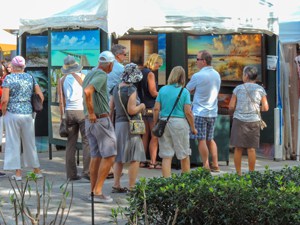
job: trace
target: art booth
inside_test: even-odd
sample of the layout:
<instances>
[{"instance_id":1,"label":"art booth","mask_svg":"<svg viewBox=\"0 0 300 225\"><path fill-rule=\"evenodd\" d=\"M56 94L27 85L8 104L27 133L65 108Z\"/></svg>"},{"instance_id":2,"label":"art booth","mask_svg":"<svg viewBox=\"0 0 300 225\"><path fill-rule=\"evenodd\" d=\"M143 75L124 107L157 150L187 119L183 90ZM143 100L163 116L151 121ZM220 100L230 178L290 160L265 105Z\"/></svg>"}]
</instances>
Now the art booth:
<instances>
[{"instance_id":1,"label":"art booth","mask_svg":"<svg viewBox=\"0 0 300 225\"><path fill-rule=\"evenodd\" d=\"M270 110L262 115L268 126L261 134L261 148L257 151L267 157L274 157L274 129L274 112L277 102L277 64L268 60L268 56L278 56L278 23L271 4L266 1L240 1L234 0L226 1L226 10L224 10L225 5L216 0L207 2L196 0L191 1L187 4L181 1L176 2L169 0L162 1L156 0L130 0L134 7L128 7L128 1L106 0L85 0L65 11L57 13L51 17L36 20L22 19L20 28L21 52L26 57L28 64L27 71L44 81L41 85L48 100L44 112L39 116L44 118L37 122L37 129L43 130L42 135L47 136L50 145L65 145L65 139L58 136L59 116L56 84L61 75L60 69L63 63L63 58L70 53L84 66L83 72L86 73L97 64L97 59L99 52L109 49L112 44L119 43L127 47L127 56L126 63L133 62L142 65L151 53L159 53L164 58L164 63L156 75L160 86L165 85L169 74L174 66L180 65L185 68L188 81L197 70L196 65L196 55L199 50L207 49L214 55L212 65L221 75L222 83L219 98L219 115L216 127L216 141L221 152L224 148L224 156L220 155L220 161L228 162L229 140L231 121L228 111L228 104L234 87L242 82L242 70L245 65L255 65L259 70L259 76L257 82L266 89L270 106ZM192 163L199 163L198 151L195 149L196 143L192 143L193 154ZM242 12L235 9L241 7L250 9Z\"/></svg>"}]
</instances>

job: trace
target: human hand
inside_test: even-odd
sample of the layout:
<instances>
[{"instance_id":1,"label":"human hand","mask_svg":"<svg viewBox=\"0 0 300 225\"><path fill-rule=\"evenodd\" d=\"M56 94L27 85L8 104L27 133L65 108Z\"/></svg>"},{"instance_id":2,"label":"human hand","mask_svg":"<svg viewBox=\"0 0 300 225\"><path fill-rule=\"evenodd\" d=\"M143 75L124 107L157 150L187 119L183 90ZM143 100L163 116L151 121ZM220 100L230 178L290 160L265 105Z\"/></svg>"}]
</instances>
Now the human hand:
<instances>
[{"instance_id":1,"label":"human hand","mask_svg":"<svg viewBox=\"0 0 300 225\"><path fill-rule=\"evenodd\" d=\"M196 128L192 128L194 129L191 129L192 134L197 135L198 132Z\"/></svg>"},{"instance_id":2,"label":"human hand","mask_svg":"<svg viewBox=\"0 0 300 225\"><path fill-rule=\"evenodd\" d=\"M93 113L91 114L90 115L89 113L88 118L91 123L95 123L97 119L96 115Z\"/></svg>"}]
</instances>

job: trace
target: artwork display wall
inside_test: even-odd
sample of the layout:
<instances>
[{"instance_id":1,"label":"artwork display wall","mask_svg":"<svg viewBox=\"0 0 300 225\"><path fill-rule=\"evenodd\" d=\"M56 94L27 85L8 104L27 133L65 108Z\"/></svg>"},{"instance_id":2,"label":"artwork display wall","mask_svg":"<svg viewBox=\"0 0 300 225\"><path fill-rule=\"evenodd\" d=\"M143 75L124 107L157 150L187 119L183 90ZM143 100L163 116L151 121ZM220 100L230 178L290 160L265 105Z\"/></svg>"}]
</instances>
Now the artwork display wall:
<instances>
[{"instance_id":1,"label":"artwork display wall","mask_svg":"<svg viewBox=\"0 0 300 225\"><path fill-rule=\"evenodd\" d=\"M96 66L98 62L98 58L100 51L100 30L81 30L79 31L59 31L51 32L51 66L62 66L64 58L68 55L74 56L77 62L81 64L84 67L89 67Z\"/></svg>"},{"instance_id":2,"label":"artwork display wall","mask_svg":"<svg viewBox=\"0 0 300 225\"><path fill-rule=\"evenodd\" d=\"M27 36L26 39L26 63L26 67L47 67L48 65L48 36L41 36L37 35L39 36Z\"/></svg>"},{"instance_id":3,"label":"artwork display wall","mask_svg":"<svg viewBox=\"0 0 300 225\"><path fill-rule=\"evenodd\" d=\"M257 82L264 82L263 65L263 36L260 34L227 34L225 35L214 35L192 36L187 36L188 72L188 78L190 78L194 73L199 71L196 62L197 54L199 50L207 50L213 55L212 66L220 73L222 81L222 85L235 85L238 83L242 82L242 76L243 68L248 65L255 66L258 70L258 75Z\"/></svg>"}]
</instances>

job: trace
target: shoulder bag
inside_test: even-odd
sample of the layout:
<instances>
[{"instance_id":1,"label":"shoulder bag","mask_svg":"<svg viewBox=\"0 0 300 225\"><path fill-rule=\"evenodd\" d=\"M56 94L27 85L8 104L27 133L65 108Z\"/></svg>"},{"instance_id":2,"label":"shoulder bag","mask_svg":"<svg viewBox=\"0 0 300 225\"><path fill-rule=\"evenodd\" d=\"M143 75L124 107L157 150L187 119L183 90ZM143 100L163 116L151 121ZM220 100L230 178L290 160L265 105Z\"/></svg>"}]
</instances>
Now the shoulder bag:
<instances>
[{"instance_id":1,"label":"shoulder bag","mask_svg":"<svg viewBox=\"0 0 300 225\"><path fill-rule=\"evenodd\" d=\"M249 97L251 102L257 113L259 117L260 121L259 120L260 124L260 129L262 130L267 127L267 125L262 119L261 115L260 110L259 111L255 105L254 101L250 95L247 89L245 84L243 85L247 93L248 97Z\"/></svg>"},{"instance_id":2,"label":"shoulder bag","mask_svg":"<svg viewBox=\"0 0 300 225\"><path fill-rule=\"evenodd\" d=\"M157 137L161 137L163 135L165 128L166 125L171 115L179 100L182 92L184 88L182 87L175 102L173 107L169 115L166 120L159 119L155 126L153 127L152 131L153 135Z\"/></svg>"},{"instance_id":3,"label":"shoulder bag","mask_svg":"<svg viewBox=\"0 0 300 225\"><path fill-rule=\"evenodd\" d=\"M32 76L33 84L33 90L32 94L31 99L32 108L33 112L39 112L43 110L43 105L42 100L39 95L35 93L35 81L33 76L31 75Z\"/></svg>"},{"instance_id":4,"label":"shoulder bag","mask_svg":"<svg viewBox=\"0 0 300 225\"><path fill-rule=\"evenodd\" d=\"M139 119L135 120L134 120L130 118L126 109L124 105L123 104L121 97L120 90L120 85L119 87L118 93L119 97L119 100L122 107L128 119L129 123L129 129L131 134L145 134L145 124L143 120L142 119L141 113L137 114L139 115Z\"/></svg>"}]
</instances>

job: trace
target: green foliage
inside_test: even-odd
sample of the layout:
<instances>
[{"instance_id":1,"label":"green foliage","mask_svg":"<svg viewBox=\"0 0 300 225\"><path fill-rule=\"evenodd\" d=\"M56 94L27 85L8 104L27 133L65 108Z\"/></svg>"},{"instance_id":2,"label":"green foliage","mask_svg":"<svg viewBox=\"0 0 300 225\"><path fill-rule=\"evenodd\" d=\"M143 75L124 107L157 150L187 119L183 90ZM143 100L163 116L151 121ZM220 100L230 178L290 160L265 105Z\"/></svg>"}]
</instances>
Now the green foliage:
<instances>
[{"instance_id":1,"label":"green foliage","mask_svg":"<svg viewBox=\"0 0 300 225\"><path fill-rule=\"evenodd\" d=\"M175 224L224 225L255 225L277 225L300 224L300 167L286 167L279 171L272 171L267 168L264 173L254 172L241 176L234 174L225 174L221 176L211 176L209 172L200 168L189 173L180 175L174 175L170 178L152 178L148 180L144 178L137 184L135 190L130 193L129 202L129 207L123 209L122 214L130 218L130 224ZM119 208L114 214L120 212Z\"/></svg>"}]
</instances>

